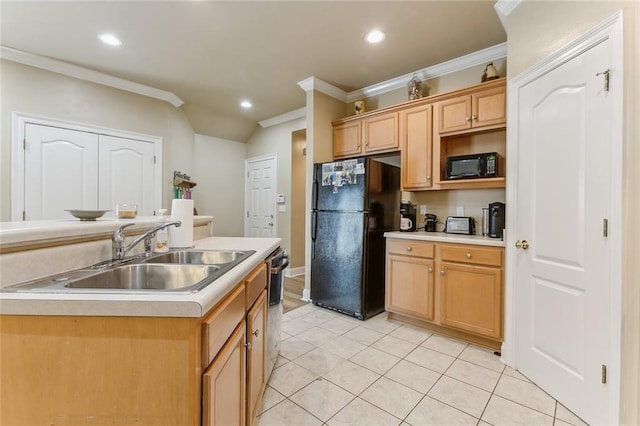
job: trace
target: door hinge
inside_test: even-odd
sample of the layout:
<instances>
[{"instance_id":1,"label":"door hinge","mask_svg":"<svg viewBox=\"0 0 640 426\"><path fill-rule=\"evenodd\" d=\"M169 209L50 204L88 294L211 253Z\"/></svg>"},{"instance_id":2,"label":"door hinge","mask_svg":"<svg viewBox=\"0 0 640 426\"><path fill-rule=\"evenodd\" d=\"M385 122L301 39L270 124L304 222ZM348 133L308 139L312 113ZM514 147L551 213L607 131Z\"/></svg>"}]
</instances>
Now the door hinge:
<instances>
[{"instance_id":1,"label":"door hinge","mask_svg":"<svg viewBox=\"0 0 640 426\"><path fill-rule=\"evenodd\" d=\"M601 382L602 384L606 384L607 378L607 369L606 365L603 364L601 367Z\"/></svg>"},{"instance_id":2,"label":"door hinge","mask_svg":"<svg viewBox=\"0 0 640 426\"><path fill-rule=\"evenodd\" d=\"M26 151L26 138L24 138L23 141L23 150Z\"/></svg>"},{"instance_id":3,"label":"door hinge","mask_svg":"<svg viewBox=\"0 0 640 426\"><path fill-rule=\"evenodd\" d=\"M249 211L246 212L246 217L249 218Z\"/></svg>"},{"instance_id":4,"label":"door hinge","mask_svg":"<svg viewBox=\"0 0 640 426\"><path fill-rule=\"evenodd\" d=\"M603 219L603 237L608 237L608 219L604 218L606 219Z\"/></svg>"},{"instance_id":5,"label":"door hinge","mask_svg":"<svg viewBox=\"0 0 640 426\"><path fill-rule=\"evenodd\" d=\"M605 71L597 73L596 76L604 75L604 91L607 92L609 91L610 71L609 69L605 70Z\"/></svg>"},{"instance_id":6,"label":"door hinge","mask_svg":"<svg viewBox=\"0 0 640 426\"><path fill-rule=\"evenodd\" d=\"M22 215L22 220L25 221L26 221L26 212L27 211L23 210Z\"/></svg>"},{"instance_id":7,"label":"door hinge","mask_svg":"<svg viewBox=\"0 0 640 426\"><path fill-rule=\"evenodd\" d=\"M153 164L156 164L157 160L155 154L153 157Z\"/></svg>"}]
</instances>

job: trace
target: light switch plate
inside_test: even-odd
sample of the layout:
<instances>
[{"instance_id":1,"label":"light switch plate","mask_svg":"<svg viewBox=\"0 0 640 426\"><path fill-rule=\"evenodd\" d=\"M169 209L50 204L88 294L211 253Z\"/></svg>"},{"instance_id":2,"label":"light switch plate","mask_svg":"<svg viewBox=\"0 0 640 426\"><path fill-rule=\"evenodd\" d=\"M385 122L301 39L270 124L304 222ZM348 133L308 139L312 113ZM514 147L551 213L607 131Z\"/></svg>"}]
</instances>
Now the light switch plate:
<instances>
[{"instance_id":1,"label":"light switch plate","mask_svg":"<svg viewBox=\"0 0 640 426\"><path fill-rule=\"evenodd\" d=\"M427 205L420 205L419 208L419 214L421 215L425 215L427 212Z\"/></svg>"}]
</instances>

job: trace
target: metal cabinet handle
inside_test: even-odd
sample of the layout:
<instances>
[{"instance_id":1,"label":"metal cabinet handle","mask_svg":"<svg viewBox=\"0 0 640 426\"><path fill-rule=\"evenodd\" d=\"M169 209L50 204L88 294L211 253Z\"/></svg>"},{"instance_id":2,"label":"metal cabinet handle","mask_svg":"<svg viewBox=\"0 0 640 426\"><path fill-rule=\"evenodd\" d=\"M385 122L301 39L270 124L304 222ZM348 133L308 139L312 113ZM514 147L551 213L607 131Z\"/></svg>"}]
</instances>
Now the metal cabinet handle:
<instances>
[{"instance_id":1,"label":"metal cabinet handle","mask_svg":"<svg viewBox=\"0 0 640 426\"><path fill-rule=\"evenodd\" d=\"M466 253L466 255L465 255L467 259L471 259L472 255L471 253Z\"/></svg>"}]
</instances>

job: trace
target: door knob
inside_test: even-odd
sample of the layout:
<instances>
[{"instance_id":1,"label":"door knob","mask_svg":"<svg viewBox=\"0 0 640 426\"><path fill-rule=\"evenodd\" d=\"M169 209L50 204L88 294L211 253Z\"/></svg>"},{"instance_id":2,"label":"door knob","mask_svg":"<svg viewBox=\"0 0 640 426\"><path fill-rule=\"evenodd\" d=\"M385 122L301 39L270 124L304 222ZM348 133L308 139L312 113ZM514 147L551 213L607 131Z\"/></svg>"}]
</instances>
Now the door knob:
<instances>
[{"instance_id":1,"label":"door knob","mask_svg":"<svg viewBox=\"0 0 640 426\"><path fill-rule=\"evenodd\" d=\"M520 249L527 250L529 246L529 243L525 240L521 240L523 241L518 240L515 244L516 248Z\"/></svg>"}]
</instances>

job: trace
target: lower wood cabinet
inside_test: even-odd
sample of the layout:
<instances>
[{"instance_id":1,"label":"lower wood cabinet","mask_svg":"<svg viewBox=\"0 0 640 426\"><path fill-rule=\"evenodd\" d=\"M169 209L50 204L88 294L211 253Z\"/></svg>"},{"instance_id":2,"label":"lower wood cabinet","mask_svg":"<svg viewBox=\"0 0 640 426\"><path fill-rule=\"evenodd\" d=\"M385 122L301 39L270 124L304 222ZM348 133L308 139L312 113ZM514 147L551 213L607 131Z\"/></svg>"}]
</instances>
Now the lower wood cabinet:
<instances>
[{"instance_id":1,"label":"lower wood cabinet","mask_svg":"<svg viewBox=\"0 0 640 426\"><path fill-rule=\"evenodd\" d=\"M464 339L498 349L503 336L503 248L465 244L436 243L428 241L410 240L387 238L386 309L392 318L403 319Z\"/></svg>"},{"instance_id":2,"label":"lower wood cabinet","mask_svg":"<svg viewBox=\"0 0 640 426\"><path fill-rule=\"evenodd\" d=\"M207 426L222 425L245 425L246 405L245 391L246 381L246 359L245 342L246 331L244 319L237 327L234 332L217 355L215 359L203 375L203 389L202 424Z\"/></svg>"},{"instance_id":3,"label":"lower wood cabinet","mask_svg":"<svg viewBox=\"0 0 640 426\"><path fill-rule=\"evenodd\" d=\"M267 302L267 290L263 290L259 297L247 314L247 408L247 424L252 424L258 413L262 396L266 385L266 354Z\"/></svg>"}]
</instances>

